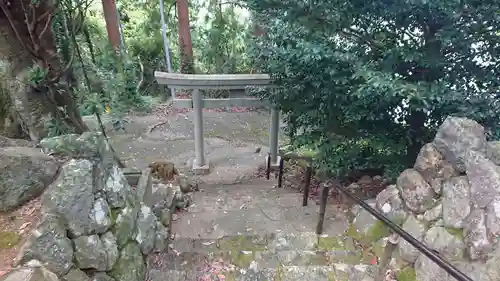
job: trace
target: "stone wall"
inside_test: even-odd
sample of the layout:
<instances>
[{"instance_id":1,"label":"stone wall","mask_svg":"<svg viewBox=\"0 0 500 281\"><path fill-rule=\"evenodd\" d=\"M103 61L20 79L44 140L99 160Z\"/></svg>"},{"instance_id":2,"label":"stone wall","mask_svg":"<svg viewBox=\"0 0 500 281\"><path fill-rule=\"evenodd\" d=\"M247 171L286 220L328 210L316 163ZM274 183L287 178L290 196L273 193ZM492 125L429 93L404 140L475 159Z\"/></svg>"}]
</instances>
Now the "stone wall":
<instances>
[{"instance_id":1,"label":"stone wall","mask_svg":"<svg viewBox=\"0 0 500 281\"><path fill-rule=\"evenodd\" d=\"M413 168L402 171L395 185L387 186L371 204L424 244L436 251L474 280L489 281L500 280L500 249L499 245L500 223L500 142L487 142L484 128L474 121L463 118L448 117L440 127L432 143L427 144L421 149ZM398 272L398 281L451 281L456 280L403 239L394 235L373 242L384 244L390 258L389 267ZM357 231L368 236L373 233L389 235L389 230L365 211L357 209L353 223ZM377 239L381 237L371 237Z\"/></svg>"},{"instance_id":2,"label":"stone wall","mask_svg":"<svg viewBox=\"0 0 500 281\"><path fill-rule=\"evenodd\" d=\"M146 264L145 256L153 251L163 251L167 246L169 235L168 227L171 221L171 209L181 201L180 190L162 185L153 185L149 168L144 171L135 187L131 186L113 159L109 146L100 134L92 133L85 133L81 135L68 135L43 140L41 144L46 153L67 158L54 182L49 186L42 196L42 215L41 222L21 250L16 261L19 266L1 279L6 280L56 280L79 281L87 280L102 281L145 281ZM23 279L23 275L32 277Z\"/></svg>"}]
</instances>

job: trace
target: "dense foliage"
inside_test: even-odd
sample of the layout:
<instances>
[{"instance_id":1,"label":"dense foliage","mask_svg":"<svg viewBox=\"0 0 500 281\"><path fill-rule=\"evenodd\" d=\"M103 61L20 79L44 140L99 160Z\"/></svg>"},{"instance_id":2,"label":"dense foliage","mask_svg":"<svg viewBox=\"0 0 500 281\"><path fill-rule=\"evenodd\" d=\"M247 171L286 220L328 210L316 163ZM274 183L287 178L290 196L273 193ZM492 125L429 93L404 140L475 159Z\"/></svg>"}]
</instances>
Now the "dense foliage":
<instances>
[{"instance_id":1,"label":"dense foliage","mask_svg":"<svg viewBox=\"0 0 500 281\"><path fill-rule=\"evenodd\" d=\"M104 18L100 1L84 0L71 1L61 0L60 5L54 16L53 27L59 53L63 61L72 66L67 81L71 86L82 115L91 115L95 111L103 113L108 106L113 119L120 119L130 110L147 110L154 102L167 97L170 93L165 86L157 85L153 75L155 70L167 70L160 20L160 8L159 1L118 1L117 6L119 12L123 45L123 50L118 56L109 45ZM234 10L236 6L216 0L210 1L191 1L190 5L196 72L201 73L223 73L247 72L250 67L245 48L247 26L240 20ZM164 0L165 15L172 67L173 71L178 72L180 67L177 20L174 0ZM50 125L51 134L60 134L71 130L53 119ZM202 10L206 12L206 17L200 19L198 15Z\"/></svg>"},{"instance_id":2,"label":"dense foliage","mask_svg":"<svg viewBox=\"0 0 500 281\"><path fill-rule=\"evenodd\" d=\"M349 169L384 167L387 172L396 171L412 162L422 145L431 139L437 127L450 114L470 117L482 123L495 135L499 132L500 102L498 98L500 86L499 72L500 60L500 2L493 0L480 1L470 0L459 1L439 0L435 1L417 0L374 1L348 0L246 0L257 22L265 31L265 35L257 38L251 55L261 71L270 73L280 87L277 91L263 93L281 108L286 116L292 143L297 146L306 145L316 147L322 167L335 174L342 173Z\"/></svg>"}]
</instances>

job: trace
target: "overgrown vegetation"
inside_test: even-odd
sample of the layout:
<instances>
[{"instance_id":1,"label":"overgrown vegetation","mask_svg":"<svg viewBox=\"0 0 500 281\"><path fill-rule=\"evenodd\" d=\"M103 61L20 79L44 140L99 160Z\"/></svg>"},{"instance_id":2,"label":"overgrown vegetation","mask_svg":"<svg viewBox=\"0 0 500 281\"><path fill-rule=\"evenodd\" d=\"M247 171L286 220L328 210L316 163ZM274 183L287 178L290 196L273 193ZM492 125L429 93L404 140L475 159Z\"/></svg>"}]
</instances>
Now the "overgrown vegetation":
<instances>
[{"instance_id":1,"label":"overgrown vegetation","mask_svg":"<svg viewBox=\"0 0 500 281\"><path fill-rule=\"evenodd\" d=\"M277 91L259 93L275 102L285 115L292 147L313 151L320 169L334 176L346 174L348 170L379 168L392 175L412 163L421 146L431 139L440 123L449 115L467 116L480 122L489 130L491 137L500 137L498 92L500 88L499 69L500 36L498 32L500 3L496 1L380 1L338 0L316 1L279 0L203 1L189 1L194 59L194 71L198 73L251 73L257 71L269 73L279 86ZM156 84L153 74L155 70L166 70L158 1L118 1L122 40L121 50L117 52L110 47L101 2L90 0L59 0L56 9L37 1L23 0L24 8L43 14L41 10L50 8L51 20L39 19L48 23L60 62L60 71L48 67L50 47L26 38L25 46L34 50L38 43L46 53L41 51L29 73L29 79L34 88L46 88L45 92L66 97L64 102L52 108L53 118L47 121L50 136L83 129L79 116L107 113L120 120L129 110L147 111L155 101L170 94L165 88ZM175 0L165 0L165 15L173 72L180 72L179 36ZM9 96L0 93L0 127L3 132L7 120L16 124ZM76 111L67 109L72 102L68 97L74 99ZM1 8L4 15L9 6ZM12 87L3 83L1 89ZM19 23L25 17L19 13Z\"/></svg>"},{"instance_id":2,"label":"overgrown vegetation","mask_svg":"<svg viewBox=\"0 0 500 281\"><path fill-rule=\"evenodd\" d=\"M286 115L289 133L294 146L312 146L318 150L317 156L323 169L336 175L343 175L346 170L373 167L384 167L386 172L396 173L413 162L421 146L431 139L440 123L449 115L458 115L473 118L488 128L492 135L498 135L500 116L498 94L500 87L498 76L499 65L500 37L498 32L500 1L350 1L338 0L316 1L279 0L246 0L257 21L266 33L257 39L251 54L259 69L272 75L280 87L278 91L261 93L266 97L274 100Z\"/></svg>"}]
</instances>

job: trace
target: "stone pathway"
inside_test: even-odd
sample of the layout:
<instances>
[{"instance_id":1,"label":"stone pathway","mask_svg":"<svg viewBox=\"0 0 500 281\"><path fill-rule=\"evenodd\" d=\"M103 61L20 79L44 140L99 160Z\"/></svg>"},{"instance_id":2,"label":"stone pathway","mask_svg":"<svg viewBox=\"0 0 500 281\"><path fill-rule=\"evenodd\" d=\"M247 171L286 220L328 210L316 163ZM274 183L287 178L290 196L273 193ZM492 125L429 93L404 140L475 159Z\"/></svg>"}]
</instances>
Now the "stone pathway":
<instances>
[{"instance_id":1,"label":"stone pathway","mask_svg":"<svg viewBox=\"0 0 500 281\"><path fill-rule=\"evenodd\" d=\"M325 235L318 236L314 233L318 207L311 201L307 207L301 207L301 195L289 190L272 188L273 183L262 179L257 179L247 183L228 186L206 186L194 196L194 204L173 223L172 229L175 237L167 252L150 256L148 263L148 280L157 281L168 279L174 281L231 280L312 280L316 281L329 280L373 280L377 270L371 263L374 257L368 253L364 253L350 240L344 234L348 229L346 214L342 212L328 212L325 223Z\"/></svg>"},{"instance_id":2,"label":"stone pathway","mask_svg":"<svg viewBox=\"0 0 500 281\"><path fill-rule=\"evenodd\" d=\"M263 165L268 151L269 134L268 133L270 118L268 112L245 112L241 113L223 112L213 112L209 111L204 113L205 151L212 167L210 174L200 178L201 182L227 184L240 182L244 179L252 176L259 165ZM125 126L125 132L116 132L107 130L113 146L127 166L139 169L146 168L149 163L156 160L167 160L173 162L183 171L189 174L189 168L195 155L193 135L192 112L172 114L162 119L155 116L133 116L127 117L128 122ZM97 125L93 117L86 117L85 122L95 129ZM104 116L103 121L108 129L111 129L111 120ZM157 127L150 132L151 127L164 122L166 123ZM255 153L260 146L260 153Z\"/></svg>"},{"instance_id":3,"label":"stone pathway","mask_svg":"<svg viewBox=\"0 0 500 281\"><path fill-rule=\"evenodd\" d=\"M157 281L253 280L257 281L276 280L339 280L372 281L376 273L373 254L362 251L348 235L344 235L349 229L347 214L330 206L324 225L324 235L320 237L314 233L317 220L318 206L311 200L306 208L301 206L302 196L294 190L274 188L276 180L255 179L255 171L264 164L268 141L269 114L258 112L232 113L228 112L204 112L205 150L212 167L211 173L199 178L201 191L194 194L193 204L187 211L176 215L172 228L174 239L166 252L151 255L148 260L148 280ZM194 155L192 112L167 116L167 122L151 131L151 127L162 121L153 116L131 116L124 132L109 132L114 147L128 166L142 169L155 160L170 160L186 172Z\"/></svg>"}]
</instances>

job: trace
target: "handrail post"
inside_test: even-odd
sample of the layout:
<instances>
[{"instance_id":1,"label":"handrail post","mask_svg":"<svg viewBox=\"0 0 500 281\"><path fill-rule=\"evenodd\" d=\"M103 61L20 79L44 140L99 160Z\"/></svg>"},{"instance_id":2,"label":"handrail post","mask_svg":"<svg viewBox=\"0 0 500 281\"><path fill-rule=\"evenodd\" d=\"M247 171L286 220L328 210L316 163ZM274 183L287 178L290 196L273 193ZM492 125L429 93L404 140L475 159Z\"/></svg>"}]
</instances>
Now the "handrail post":
<instances>
[{"instance_id":1,"label":"handrail post","mask_svg":"<svg viewBox=\"0 0 500 281\"><path fill-rule=\"evenodd\" d=\"M209 166L205 159L204 150L203 120L203 106L202 95L199 89L194 89L192 92L192 96L194 112L194 130L195 152L195 159L193 162L193 171L198 174L203 174L209 172Z\"/></svg>"},{"instance_id":2,"label":"handrail post","mask_svg":"<svg viewBox=\"0 0 500 281\"><path fill-rule=\"evenodd\" d=\"M323 227L326 210L327 201L329 192L329 185L327 184L323 184L323 188L321 192L321 198L320 207L316 229L316 234L321 235L323 232Z\"/></svg>"},{"instance_id":3,"label":"handrail post","mask_svg":"<svg viewBox=\"0 0 500 281\"><path fill-rule=\"evenodd\" d=\"M312 165L313 164L309 163L306 169L305 174L305 181L302 206L307 206L308 204L309 195L311 176L312 178Z\"/></svg>"},{"instance_id":4,"label":"handrail post","mask_svg":"<svg viewBox=\"0 0 500 281\"><path fill-rule=\"evenodd\" d=\"M279 124L279 110L274 106L272 106L271 111L270 137L269 139L270 143L270 156L271 166L275 167L277 166L279 162L278 155L278 146Z\"/></svg>"}]
</instances>

